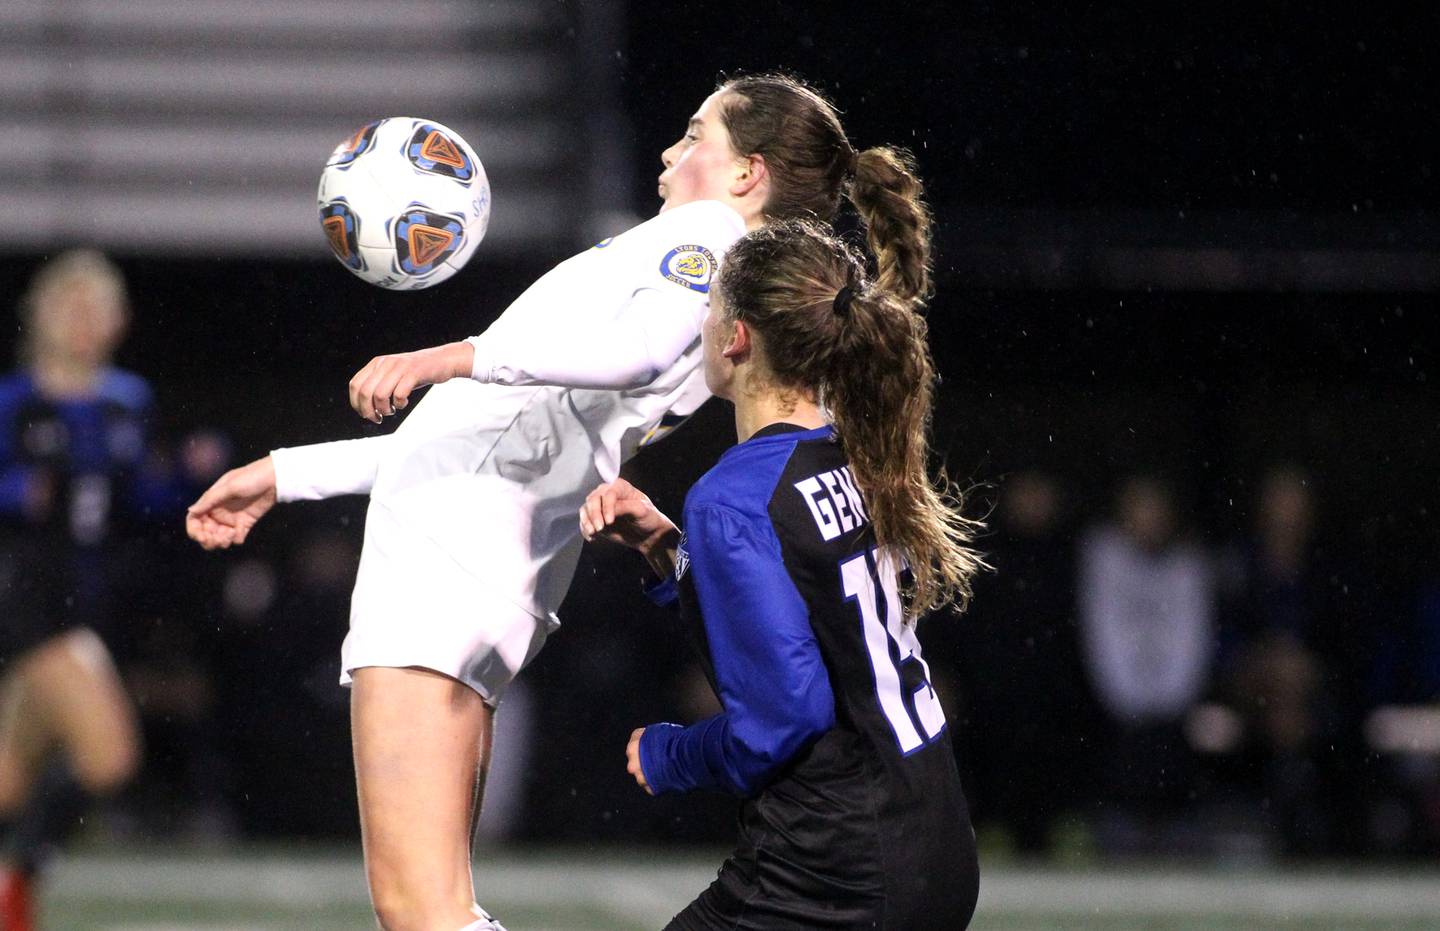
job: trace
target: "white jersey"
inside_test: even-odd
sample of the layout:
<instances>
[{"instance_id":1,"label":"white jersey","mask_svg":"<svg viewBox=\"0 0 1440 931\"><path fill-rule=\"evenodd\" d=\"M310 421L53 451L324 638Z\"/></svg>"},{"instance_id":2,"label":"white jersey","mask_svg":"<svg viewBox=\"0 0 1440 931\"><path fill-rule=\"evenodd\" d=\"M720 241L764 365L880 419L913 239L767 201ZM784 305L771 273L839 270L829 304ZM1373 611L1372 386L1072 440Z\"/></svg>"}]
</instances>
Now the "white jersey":
<instances>
[{"instance_id":1,"label":"white jersey","mask_svg":"<svg viewBox=\"0 0 1440 931\"><path fill-rule=\"evenodd\" d=\"M434 385L391 435L274 451L278 498L283 501L370 492L370 523L421 537L449 559L460 575L537 617L552 616L567 591L580 550L577 511L594 485L615 479L621 466L669 415L688 416L709 396L703 380L699 337L712 280L727 249L746 231L740 214L720 202L704 201L675 207L558 265L528 288L483 335L475 338L474 377ZM366 572L385 573L395 568L376 565L369 526L352 624Z\"/></svg>"}]
</instances>

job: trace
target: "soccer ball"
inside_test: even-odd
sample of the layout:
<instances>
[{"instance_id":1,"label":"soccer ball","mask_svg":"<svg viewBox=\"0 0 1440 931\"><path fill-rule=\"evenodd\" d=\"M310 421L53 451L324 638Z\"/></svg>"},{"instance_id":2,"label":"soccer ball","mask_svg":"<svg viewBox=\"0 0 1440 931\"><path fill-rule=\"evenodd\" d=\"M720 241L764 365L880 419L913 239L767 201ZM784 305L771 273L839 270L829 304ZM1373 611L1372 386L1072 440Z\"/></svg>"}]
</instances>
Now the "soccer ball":
<instances>
[{"instance_id":1,"label":"soccer ball","mask_svg":"<svg viewBox=\"0 0 1440 931\"><path fill-rule=\"evenodd\" d=\"M409 290L425 288L448 279L467 262L487 230L491 205L488 178L473 150L458 134L436 121L395 116L366 124L335 148L322 172L317 195L321 226L336 258L359 278L388 289Z\"/></svg>"}]
</instances>

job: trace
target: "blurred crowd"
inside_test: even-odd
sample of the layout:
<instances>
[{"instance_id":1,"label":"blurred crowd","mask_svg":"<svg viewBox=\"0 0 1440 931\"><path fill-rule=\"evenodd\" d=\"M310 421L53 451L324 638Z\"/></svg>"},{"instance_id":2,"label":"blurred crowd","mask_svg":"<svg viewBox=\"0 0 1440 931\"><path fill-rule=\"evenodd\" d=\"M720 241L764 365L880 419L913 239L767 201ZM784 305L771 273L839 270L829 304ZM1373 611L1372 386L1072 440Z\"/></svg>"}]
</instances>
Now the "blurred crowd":
<instances>
[{"instance_id":1,"label":"blurred crowd","mask_svg":"<svg viewBox=\"0 0 1440 931\"><path fill-rule=\"evenodd\" d=\"M1249 529L1232 541L1201 540L1173 479L1140 473L1120 480L1108 512L1085 513L1079 497L1053 474L1024 470L997 483L986 548L995 571L983 577L968 614L922 621L928 660L957 738L959 761L982 840L993 851L1066 857L1174 854L1221 858L1440 853L1440 750L1427 703L1440 701L1440 575L1413 592L1385 593L1360 562L1317 541L1318 488L1302 466L1286 463L1257 476ZM145 725L147 768L110 823L142 835L347 837L353 824L344 691L336 686L336 650L345 628L364 502L318 505L280 519L244 549L216 559L179 540L178 522L151 541L149 596L131 600L134 612L107 632ZM640 565L618 549L588 550L557 634L499 713L500 769L492 774L483 830L497 838L566 842L721 841L729 834L734 807L726 798L682 806L638 794L626 783L621 750L630 728L654 720L689 720L712 712L714 700L667 616L639 597Z\"/></svg>"},{"instance_id":2,"label":"blurred crowd","mask_svg":"<svg viewBox=\"0 0 1440 931\"><path fill-rule=\"evenodd\" d=\"M1078 496L1051 474L1026 470L1002 483L993 517L992 574L978 593L973 613L938 640L957 679L950 689L978 825L1020 852L1072 851L1081 843L1102 854L1188 854L1239 857L1433 853L1440 849L1440 760L1426 703L1439 699L1433 585L1409 592L1388 592L1343 535L1319 535L1322 496L1303 464L1279 463L1253 478L1248 524L1232 540L1203 540L1177 481L1157 473L1133 473L1118 482L1107 514L1078 514Z\"/></svg>"}]
</instances>

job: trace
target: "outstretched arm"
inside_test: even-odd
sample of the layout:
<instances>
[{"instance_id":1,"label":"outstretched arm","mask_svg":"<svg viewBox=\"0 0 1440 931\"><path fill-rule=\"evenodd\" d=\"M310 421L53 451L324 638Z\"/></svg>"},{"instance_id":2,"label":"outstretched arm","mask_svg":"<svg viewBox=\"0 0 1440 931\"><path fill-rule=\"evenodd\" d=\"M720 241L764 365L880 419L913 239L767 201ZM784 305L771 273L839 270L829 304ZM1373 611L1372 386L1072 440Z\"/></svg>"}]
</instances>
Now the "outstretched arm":
<instances>
[{"instance_id":1,"label":"outstretched arm","mask_svg":"<svg viewBox=\"0 0 1440 931\"><path fill-rule=\"evenodd\" d=\"M316 500L348 494L368 494L373 487L381 455L392 439L390 435L385 435L276 449L272 452L277 500L282 503L301 500Z\"/></svg>"},{"instance_id":2,"label":"outstretched arm","mask_svg":"<svg viewBox=\"0 0 1440 931\"><path fill-rule=\"evenodd\" d=\"M530 326L524 317L503 318L479 337L414 352L375 357L350 382L350 402L358 414L376 423L406 407L415 388L460 377L509 386L552 385L561 387L618 390L644 387L675 363L699 336L705 308L702 302L649 288L638 291L615 319L593 322L583 321L561 333Z\"/></svg>"},{"instance_id":3,"label":"outstretched arm","mask_svg":"<svg viewBox=\"0 0 1440 931\"><path fill-rule=\"evenodd\" d=\"M186 524L188 535L208 550L243 544L251 529L277 502L320 499L346 494L368 493L373 485L381 452L390 438L383 436L277 449L267 456L224 474L187 509Z\"/></svg>"}]
</instances>

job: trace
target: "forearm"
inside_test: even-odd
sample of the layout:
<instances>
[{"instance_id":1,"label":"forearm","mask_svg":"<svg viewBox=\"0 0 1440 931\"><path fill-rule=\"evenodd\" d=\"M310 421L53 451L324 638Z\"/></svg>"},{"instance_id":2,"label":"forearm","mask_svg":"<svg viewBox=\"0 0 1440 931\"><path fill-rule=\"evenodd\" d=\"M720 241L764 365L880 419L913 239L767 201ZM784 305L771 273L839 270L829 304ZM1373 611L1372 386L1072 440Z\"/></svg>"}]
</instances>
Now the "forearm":
<instances>
[{"instance_id":1,"label":"forearm","mask_svg":"<svg viewBox=\"0 0 1440 931\"><path fill-rule=\"evenodd\" d=\"M680 535L678 529L671 523L668 527L658 533L651 539L644 542L637 548L657 577L663 580L675 572L676 558Z\"/></svg>"},{"instance_id":2,"label":"forearm","mask_svg":"<svg viewBox=\"0 0 1440 931\"><path fill-rule=\"evenodd\" d=\"M741 708L732 709L684 728L670 723L647 726L640 742L641 767L652 793L716 790L740 796L751 796L765 786L777 772L833 726L833 717L810 713L802 699L796 713L785 715L767 714L763 723Z\"/></svg>"},{"instance_id":3,"label":"forearm","mask_svg":"<svg viewBox=\"0 0 1440 931\"><path fill-rule=\"evenodd\" d=\"M270 453L275 470L277 501L284 502L303 500L316 500L347 494L368 494L373 486L381 454L391 437L381 436L277 449Z\"/></svg>"}]
</instances>

